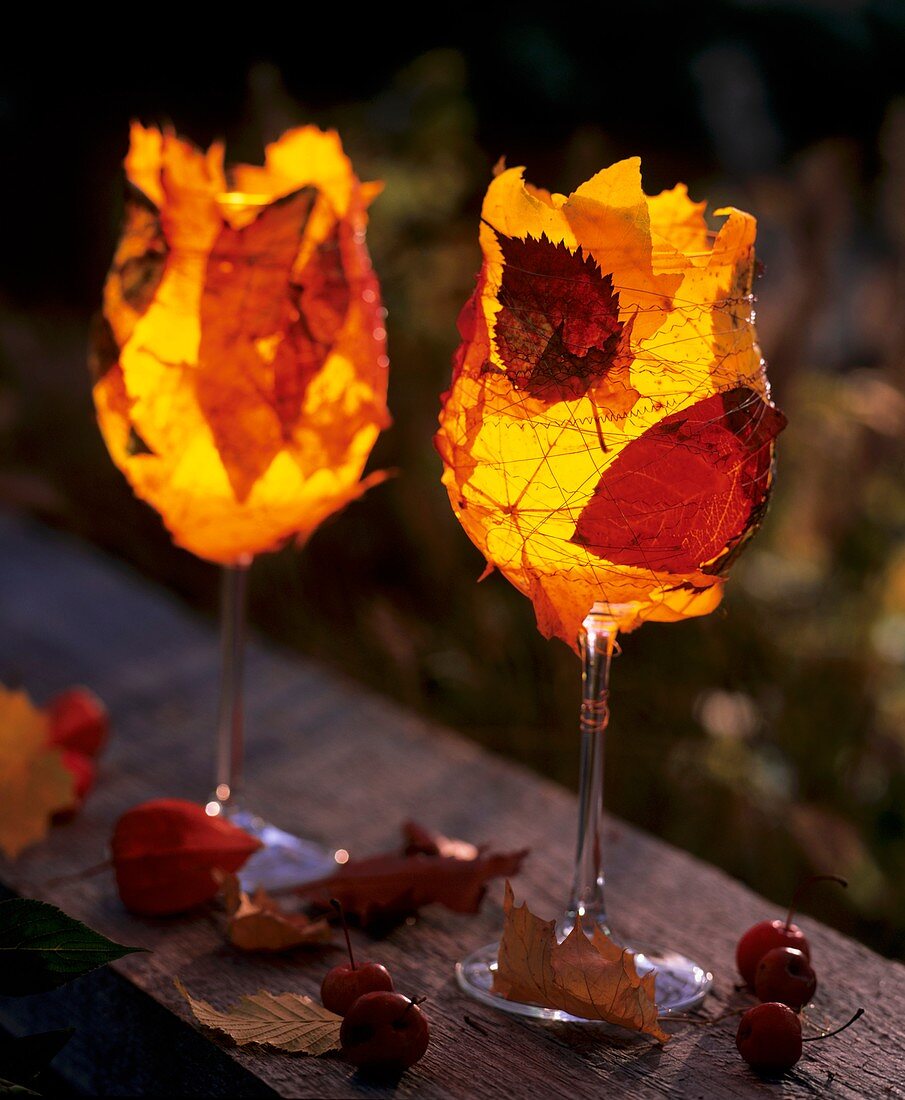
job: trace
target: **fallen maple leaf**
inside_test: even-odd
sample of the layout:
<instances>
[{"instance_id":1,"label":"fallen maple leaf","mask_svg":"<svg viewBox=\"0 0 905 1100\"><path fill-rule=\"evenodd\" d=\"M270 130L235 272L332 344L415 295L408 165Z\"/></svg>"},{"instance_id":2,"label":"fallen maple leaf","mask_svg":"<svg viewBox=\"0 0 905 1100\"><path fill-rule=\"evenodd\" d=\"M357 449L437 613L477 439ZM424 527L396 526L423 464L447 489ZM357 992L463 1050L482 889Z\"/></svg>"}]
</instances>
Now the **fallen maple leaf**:
<instances>
[{"instance_id":1,"label":"fallen maple leaf","mask_svg":"<svg viewBox=\"0 0 905 1100\"><path fill-rule=\"evenodd\" d=\"M557 942L554 920L544 921L532 914L526 904L515 907L512 888L507 880L504 901L505 921L500 943L497 969L494 974L494 991L509 1000L530 1003L564 1011L581 1018L599 1020L649 1034L662 1043L670 1038L659 1026L653 972L639 977L632 952L618 946L596 927L590 940L582 930L580 918L565 940Z\"/></svg>"},{"instance_id":2,"label":"fallen maple leaf","mask_svg":"<svg viewBox=\"0 0 905 1100\"><path fill-rule=\"evenodd\" d=\"M13 859L29 845L42 839L46 834L53 816L68 809L76 803L75 779L65 765L61 750L48 744L48 717L33 705L25 692L9 690L0 686L0 850Z\"/></svg>"},{"instance_id":3,"label":"fallen maple leaf","mask_svg":"<svg viewBox=\"0 0 905 1100\"><path fill-rule=\"evenodd\" d=\"M305 914L285 912L280 906L262 887L251 896L242 890L236 875L230 874L224 877L222 891L225 907L228 915L227 934L230 941L235 947L246 951L281 952L300 947L315 947L331 943L333 939L332 929L326 919L312 920Z\"/></svg>"},{"instance_id":4,"label":"fallen maple leaf","mask_svg":"<svg viewBox=\"0 0 905 1100\"><path fill-rule=\"evenodd\" d=\"M226 820L208 816L200 805L178 799L156 799L142 804L125 813L117 822L111 843L112 858L121 899L128 910L145 915L166 915L184 911L215 897L221 886L214 872L236 872L261 845L259 841Z\"/></svg>"},{"instance_id":5,"label":"fallen maple leaf","mask_svg":"<svg viewBox=\"0 0 905 1100\"><path fill-rule=\"evenodd\" d=\"M485 893L487 881L495 877L509 877L518 873L528 850L510 853L485 852L463 842L433 836L419 826L408 824L403 828L411 851L413 834L422 846L415 845L414 854L387 853L348 862L327 878L301 885L297 890L298 894L325 908L333 897L339 900L347 915L354 917L364 927L393 924L430 903L438 903L457 913L477 913ZM453 846L460 854L441 854L440 840L450 852ZM422 847L427 840L437 851L427 854Z\"/></svg>"},{"instance_id":6,"label":"fallen maple leaf","mask_svg":"<svg viewBox=\"0 0 905 1100\"><path fill-rule=\"evenodd\" d=\"M254 995L247 995L225 1012L216 1009L205 1001L192 997L177 978L175 984L180 993L184 996L197 1020L204 1026L224 1032L240 1045L254 1043L285 1051L316 1056L340 1049L339 1035L342 1018L315 1003L311 998L292 993L272 994L262 991Z\"/></svg>"}]
</instances>

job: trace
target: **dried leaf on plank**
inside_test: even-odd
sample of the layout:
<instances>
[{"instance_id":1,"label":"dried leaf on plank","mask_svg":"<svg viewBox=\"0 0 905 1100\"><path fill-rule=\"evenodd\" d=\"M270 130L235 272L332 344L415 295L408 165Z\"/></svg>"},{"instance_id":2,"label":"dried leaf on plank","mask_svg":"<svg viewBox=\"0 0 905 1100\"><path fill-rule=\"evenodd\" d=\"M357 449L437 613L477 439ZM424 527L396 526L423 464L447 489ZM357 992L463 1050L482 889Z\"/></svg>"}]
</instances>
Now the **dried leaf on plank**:
<instances>
[{"instance_id":1,"label":"dried leaf on plank","mask_svg":"<svg viewBox=\"0 0 905 1100\"><path fill-rule=\"evenodd\" d=\"M342 1018L315 1003L311 998L292 993L273 994L263 991L256 994L243 996L238 1003L225 1011L218 1010L205 1001L191 996L177 978L174 984L188 1002L195 1017L203 1026L221 1031L241 1046L253 1043L283 1051L318 1056L340 1048L339 1035Z\"/></svg>"},{"instance_id":2,"label":"dried leaf on plank","mask_svg":"<svg viewBox=\"0 0 905 1100\"><path fill-rule=\"evenodd\" d=\"M348 862L327 878L304 884L297 889L300 896L326 908L332 898L339 899L347 913L368 928L391 925L429 904L438 903L457 913L474 913L478 911L490 879L497 877L510 877L518 873L528 850L506 853L497 853L434 835L409 822L404 829L407 854L392 852Z\"/></svg>"},{"instance_id":3,"label":"dried leaf on plank","mask_svg":"<svg viewBox=\"0 0 905 1100\"><path fill-rule=\"evenodd\" d=\"M236 875L225 875L222 890L228 916L227 935L233 945L241 950L279 953L301 947L320 947L333 942L332 929L326 919L312 920L306 914L287 912L261 887L252 896L242 890Z\"/></svg>"},{"instance_id":4,"label":"dried leaf on plank","mask_svg":"<svg viewBox=\"0 0 905 1100\"><path fill-rule=\"evenodd\" d=\"M670 1036L659 1027L653 974L638 975L632 952L618 946L596 927L591 940L582 931L580 918L565 940L557 942L554 920L544 921L532 914L525 903L516 907L512 889L507 881L504 903L505 922L500 943L498 968L494 977L494 991L510 1000L531 1003L563 1011L582 1018L599 1020L648 1034L664 1043Z\"/></svg>"}]
</instances>

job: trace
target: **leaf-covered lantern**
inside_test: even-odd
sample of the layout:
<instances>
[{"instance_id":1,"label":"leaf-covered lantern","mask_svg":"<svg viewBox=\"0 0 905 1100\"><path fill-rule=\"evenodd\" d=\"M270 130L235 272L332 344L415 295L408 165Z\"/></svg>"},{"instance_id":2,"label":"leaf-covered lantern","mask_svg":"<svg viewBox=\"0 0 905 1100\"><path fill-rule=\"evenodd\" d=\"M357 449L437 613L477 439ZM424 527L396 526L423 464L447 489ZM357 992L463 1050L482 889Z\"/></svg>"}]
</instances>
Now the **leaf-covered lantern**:
<instances>
[{"instance_id":1,"label":"leaf-covered lantern","mask_svg":"<svg viewBox=\"0 0 905 1100\"><path fill-rule=\"evenodd\" d=\"M436 443L444 464L444 481L459 522L487 560L533 601L541 632L575 645L582 622L596 603L617 628L630 631L646 620L672 621L707 613L719 603L727 567L763 516L772 483L773 441L786 422L771 400L753 323L754 217L732 208L715 211L727 217L718 233L708 232L703 203L692 203L683 184L650 198L642 191L639 160L635 157L603 170L569 196L547 193L524 182L521 168L505 170L492 181L484 201L480 237L484 260L474 294L460 315L461 346L455 357L452 387L444 397Z\"/></svg>"},{"instance_id":2,"label":"leaf-covered lantern","mask_svg":"<svg viewBox=\"0 0 905 1100\"><path fill-rule=\"evenodd\" d=\"M359 183L335 133L308 127L291 130L267 148L265 165L224 167L221 144L204 152L173 134L134 124L126 162L127 188L124 228L104 290L103 309L94 345L95 404L107 447L137 495L159 510L176 543L205 558L228 564L310 534L324 518L361 493L374 479L359 480L375 439L389 421L386 405L387 361L379 289L364 242L368 205L380 186Z\"/></svg>"}]
</instances>

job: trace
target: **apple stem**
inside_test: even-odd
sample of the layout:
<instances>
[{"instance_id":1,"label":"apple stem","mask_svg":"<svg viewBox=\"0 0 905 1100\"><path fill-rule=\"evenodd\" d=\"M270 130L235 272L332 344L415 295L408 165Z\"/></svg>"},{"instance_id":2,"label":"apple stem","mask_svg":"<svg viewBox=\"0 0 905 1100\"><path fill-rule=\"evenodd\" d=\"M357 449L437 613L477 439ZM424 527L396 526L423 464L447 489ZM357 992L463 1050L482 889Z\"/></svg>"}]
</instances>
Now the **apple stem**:
<instances>
[{"instance_id":1,"label":"apple stem","mask_svg":"<svg viewBox=\"0 0 905 1100\"><path fill-rule=\"evenodd\" d=\"M855 1013L846 1023L829 1032L826 1032L819 1035L801 1039L802 1042L819 1041L837 1034L845 1030L854 1023L864 1014L865 1010L862 1006Z\"/></svg>"},{"instance_id":2,"label":"apple stem","mask_svg":"<svg viewBox=\"0 0 905 1100\"><path fill-rule=\"evenodd\" d=\"M427 998L426 996L421 996L413 999L408 997L408 1003L399 1018L401 1021L413 1007L419 1005L424 1002Z\"/></svg>"},{"instance_id":3,"label":"apple stem","mask_svg":"<svg viewBox=\"0 0 905 1100\"><path fill-rule=\"evenodd\" d=\"M340 919L346 942L352 970L356 970L357 966L355 961L347 923L341 902L337 898L332 898L330 904L338 914Z\"/></svg>"},{"instance_id":4,"label":"apple stem","mask_svg":"<svg viewBox=\"0 0 905 1100\"><path fill-rule=\"evenodd\" d=\"M788 931L792 923L792 919L797 909L799 899L802 893L814 883L822 881L833 881L847 889L848 884L847 880L837 875L823 874L810 876L804 879L795 889L787 915L784 928Z\"/></svg>"}]
</instances>

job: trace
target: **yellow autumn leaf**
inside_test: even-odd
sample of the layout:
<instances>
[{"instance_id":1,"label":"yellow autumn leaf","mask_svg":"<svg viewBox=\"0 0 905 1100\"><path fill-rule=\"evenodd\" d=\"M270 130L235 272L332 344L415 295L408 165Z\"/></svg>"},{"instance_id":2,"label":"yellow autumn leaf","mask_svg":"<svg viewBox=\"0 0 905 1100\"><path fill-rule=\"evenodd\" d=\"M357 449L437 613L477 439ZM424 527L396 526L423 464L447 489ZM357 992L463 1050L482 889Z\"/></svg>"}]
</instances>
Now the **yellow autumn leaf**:
<instances>
[{"instance_id":1,"label":"yellow autumn leaf","mask_svg":"<svg viewBox=\"0 0 905 1100\"><path fill-rule=\"evenodd\" d=\"M561 944L557 940L554 921L543 921L530 912L526 904L515 906L512 888L507 881L504 905L505 921L499 949L498 968L494 976L494 991L508 999L560 1010L585 1019L599 1020L648 1034L664 1043L670 1037L659 1027L653 973L638 975L632 952L617 945L597 928L591 940L583 933L580 920Z\"/></svg>"},{"instance_id":2,"label":"yellow autumn leaf","mask_svg":"<svg viewBox=\"0 0 905 1100\"><path fill-rule=\"evenodd\" d=\"M0 850L11 858L17 857L27 846L40 840L46 835L53 815L71 807L75 801L75 779L63 764L61 751L48 745L48 720L46 714L33 705L25 692L8 690L0 685Z\"/></svg>"},{"instance_id":3,"label":"yellow autumn leaf","mask_svg":"<svg viewBox=\"0 0 905 1100\"><path fill-rule=\"evenodd\" d=\"M192 997L177 978L174 984L188 1002L195 1017L203 1026L224 1032L239 1045L254 1043L284 1051L318 1056L340 1048L339 1035L342 1018L322 1007L308 997L292 993L272 994L262 991L254 995L247 995L226 1011L219 1011L205 1001Z\"/></svg>"}]
</instances>

